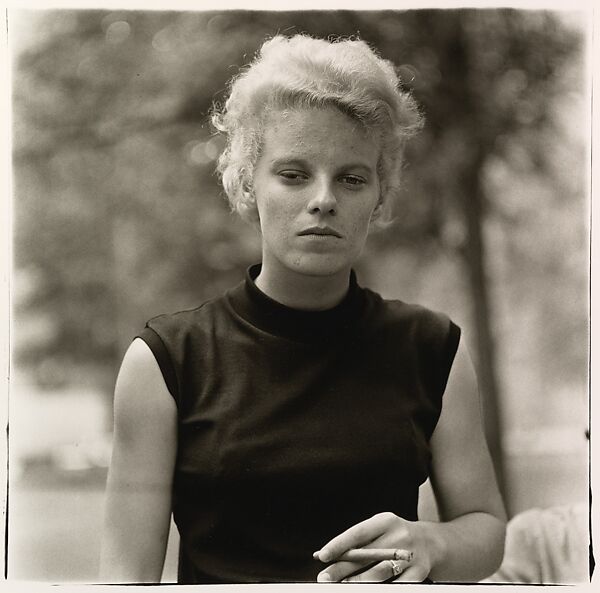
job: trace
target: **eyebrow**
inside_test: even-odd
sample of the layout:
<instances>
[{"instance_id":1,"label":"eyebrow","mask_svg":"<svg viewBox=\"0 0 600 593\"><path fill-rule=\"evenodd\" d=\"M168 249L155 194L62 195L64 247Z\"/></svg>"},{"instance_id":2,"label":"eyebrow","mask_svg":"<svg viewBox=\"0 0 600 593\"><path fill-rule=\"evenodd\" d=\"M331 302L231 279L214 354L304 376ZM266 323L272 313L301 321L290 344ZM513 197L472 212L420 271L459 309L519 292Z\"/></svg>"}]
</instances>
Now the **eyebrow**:
<instances>
[{"instance_id":1,"label":"eyebrow","mask_svg":"<svg viewBox=\"0 0 600 593\"><path fill-rule=\"evenodd\" d=\"M307 167L308 163L305 160L292 156L287 157L277 158L270 161L270 166L275 168L279 166L290 165L298 165L302 167Z\"/></svg>"},{"instance_id":2,"label":"eyebrow","mask_svg":"<svg viewBox=\"0 0 600 593\"><path fill-rule=\"evenodd\" d=\"M296 165L303 168L310 168L307 161L301 158L290 155L289 157L282 157L274 159L270 162L270 167L275 168L282 166L292 166ZM340 170L361 169L369 173L373 173L375 170L370 166L357 160L356 162L350 162L339 167Z\"/></svg>"}]
</instances>

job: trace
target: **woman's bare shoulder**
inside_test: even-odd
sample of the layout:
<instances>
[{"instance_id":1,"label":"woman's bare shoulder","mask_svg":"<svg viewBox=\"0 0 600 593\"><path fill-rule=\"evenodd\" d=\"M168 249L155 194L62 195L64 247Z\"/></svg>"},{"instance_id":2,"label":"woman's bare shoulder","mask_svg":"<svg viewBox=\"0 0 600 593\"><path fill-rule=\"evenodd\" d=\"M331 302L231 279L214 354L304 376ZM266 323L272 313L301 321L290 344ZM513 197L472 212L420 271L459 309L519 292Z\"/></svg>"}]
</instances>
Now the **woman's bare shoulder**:
<instances>
[{"instance_id":1,"label":"woman's bare shoulder","mask_svg":"<svg viewBox=\"0 0 600 593\"><path fill-rule=\"evenodd\" d=\"M149 423L163 424L165 420L173 420L177 415L177 410L175 402L166 385L161 371L155 357L150 348L142 339L136 337L130 345L124 356L118 376L115 388L114 408L115 412L115 428L122 427L128 427L134 430L143 418L143 424L147 427Z\"/></svg>"},{"instance_id":2,"label":"woman's bare shoulder","mask_svg":"<svg viewBox=\"0 0 600 593\"><path fill-rule=\"evenodd\" d=\"M154 367L158 368L158 364L152 351L148 345L143 339L136 337L131 343L125 353L121 368L121 372L124 368L127 370L146 370L150 371Z\"/></svg>"}]
</instances>

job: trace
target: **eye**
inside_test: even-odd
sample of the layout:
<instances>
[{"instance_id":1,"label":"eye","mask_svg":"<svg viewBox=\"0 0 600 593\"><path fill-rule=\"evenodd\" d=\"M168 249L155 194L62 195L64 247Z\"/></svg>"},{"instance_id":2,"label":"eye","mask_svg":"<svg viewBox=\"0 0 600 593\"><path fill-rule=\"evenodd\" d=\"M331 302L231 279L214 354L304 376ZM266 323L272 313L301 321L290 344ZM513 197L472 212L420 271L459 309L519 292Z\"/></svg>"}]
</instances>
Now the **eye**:
<instances>
[{"instance_id":1,"label":"eye","mask_svg":"<svg viewBox=\"0 0 600 593\"><path fill-rule=\"evenodd\" d=\"M298 184L308 179L308 175L304 172L299 170L282 170L277 173L284 183L291 185Z\"/></svg>"},{"instance_id":2,"label":"eye","mask_svg":"<svg viewBox=\"0 0 600 593\"><path fill-rule=\"evenodd\" d=\"M345 185L354 188L359 188L366 184L367 180L363 177L356 175L343 175L338 179Z\"/></svg>"}]
</instances>

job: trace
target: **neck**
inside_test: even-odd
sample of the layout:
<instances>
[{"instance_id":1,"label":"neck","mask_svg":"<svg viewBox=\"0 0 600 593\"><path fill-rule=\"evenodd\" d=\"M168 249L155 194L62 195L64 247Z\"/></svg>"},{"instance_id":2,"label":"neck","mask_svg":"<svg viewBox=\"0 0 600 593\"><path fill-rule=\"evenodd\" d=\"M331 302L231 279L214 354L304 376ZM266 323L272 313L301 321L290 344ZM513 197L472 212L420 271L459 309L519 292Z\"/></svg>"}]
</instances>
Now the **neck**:
<instances>
[{"instance_id":1,"label":"neck","mask_svg":"<svg viewBox=\"0 0 600 593\"><path fill-rule=\"evenodd\" d=\"M326 310L334 307L342 301L347 294L349 286L350 270L344 270L332 275L320 276L303 274L286 270L275 270L263 262L262 270L255 281L256 286L265 294L275 301L292 308L307 310Z\"/></svg>"}]
</instances>

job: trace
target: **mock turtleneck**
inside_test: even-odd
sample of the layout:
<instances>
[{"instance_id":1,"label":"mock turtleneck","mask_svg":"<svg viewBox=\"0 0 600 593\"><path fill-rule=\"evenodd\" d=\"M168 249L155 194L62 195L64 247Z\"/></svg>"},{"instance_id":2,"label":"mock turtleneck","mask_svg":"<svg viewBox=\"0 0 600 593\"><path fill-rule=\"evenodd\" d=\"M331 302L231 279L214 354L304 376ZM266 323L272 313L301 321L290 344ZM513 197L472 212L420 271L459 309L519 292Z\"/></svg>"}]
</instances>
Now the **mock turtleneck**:
<instances>
[{"instance_id":1,"label":"mock turtleneck","mask_svg":"<svg viewBox=\"0 0 600 593\"><path fill-rule=\"evenodd\" d=\"M461 332L446 316L397 301L386 301L370 290L359 287L354 274L350 275L348 293L336 307L322 311L295 310L275 301L256 288L257 267L251 267L245 279L223 297L212 299L193 309L155 317L139 335L150 346L177 406L177 454L173 486L173 515L181 536L178 583L314 582L323 566L311 554L348 528L380 512L391 512L410 521L416 521L419 486L427 478L431 459L429 442L441 410L443 393Z\"/></svg>"},{"instance_id":2,"label":"mock turtleneck","mask_svg":"<svg viewBox=\"0 0 600 593\"><path fill-rule=\"evenodd\" d=\"M230 304L237 314L255 327L272 335L300 341L309 342L350 330L358 324L364 309L364 290L358 285L355 272L350 272L348 291L342 301L332 308L321 310L306 310L289 307L271 298L258 288L255 281L261 271L261 265L257 264L248 268L244 282L227 293Z\"/></svg>"}]
</instances>

